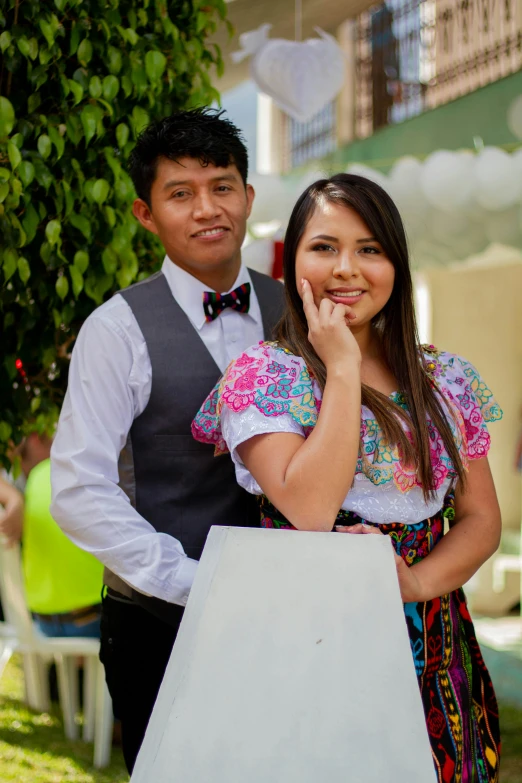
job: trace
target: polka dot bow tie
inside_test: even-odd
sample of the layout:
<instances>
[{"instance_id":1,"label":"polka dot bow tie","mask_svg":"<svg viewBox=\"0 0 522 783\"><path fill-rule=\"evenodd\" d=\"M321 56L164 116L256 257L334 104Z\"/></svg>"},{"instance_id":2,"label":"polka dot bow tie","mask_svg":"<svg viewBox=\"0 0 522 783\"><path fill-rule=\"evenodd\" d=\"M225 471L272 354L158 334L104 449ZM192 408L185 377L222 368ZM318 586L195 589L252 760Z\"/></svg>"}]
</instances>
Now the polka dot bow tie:
<instances>
[{"instance_id":1,"label":"polka dot bow tie","mask_svg":"<svg viewBox=\"0 0 522 783\"><path fill-rule=\"evenodd\" d=\"M203 294L203 306L206 322L213 322L226 308L230 308L242 313L248 313L250 305L250 301L251 287L250 283L246 283L226 294L205 291Z\"/></svg>"}]
</instances>

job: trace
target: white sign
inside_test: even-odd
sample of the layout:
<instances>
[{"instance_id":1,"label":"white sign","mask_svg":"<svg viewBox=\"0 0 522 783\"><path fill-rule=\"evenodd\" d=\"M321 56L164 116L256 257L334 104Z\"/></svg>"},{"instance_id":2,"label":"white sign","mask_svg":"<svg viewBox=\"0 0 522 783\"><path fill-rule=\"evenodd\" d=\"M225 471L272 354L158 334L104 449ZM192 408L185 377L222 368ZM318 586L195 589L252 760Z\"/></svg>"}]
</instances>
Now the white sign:
<instances>
[{"instance_id":1,"label":"white sign","mask_svg":"<svg viewBox=\"0 0 522 783\"><path fill-rule=\"evenodd\" d=\"M183 621L137 762L131 783L330 783L433 783L435 775L389 537L235 528L211 528Z\"/></svg>"}]
</instances>

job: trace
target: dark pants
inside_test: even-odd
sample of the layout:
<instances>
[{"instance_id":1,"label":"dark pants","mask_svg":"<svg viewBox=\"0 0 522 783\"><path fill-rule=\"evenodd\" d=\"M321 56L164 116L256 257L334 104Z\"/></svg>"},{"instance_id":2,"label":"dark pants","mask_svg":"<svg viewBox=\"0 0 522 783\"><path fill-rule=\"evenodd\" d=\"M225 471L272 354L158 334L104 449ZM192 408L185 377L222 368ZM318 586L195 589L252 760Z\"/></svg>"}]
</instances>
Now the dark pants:
<instances>
[{"instance_id":1,"label":"dark pants","mask_svg":"<svg viewBox=\"0 0 522 783\"><path fill-rule=\"evenodd\" d=\"M101 625L101 641L100 658L105 668L106 680L113 702L114 715L121 723L123 753L128 771L132 772L163 677L183 614L183 608L179 606L179 619L176 627L166 624L136 604L119 600L108 595L103 598Z\"/></svg>"}]
</instances>

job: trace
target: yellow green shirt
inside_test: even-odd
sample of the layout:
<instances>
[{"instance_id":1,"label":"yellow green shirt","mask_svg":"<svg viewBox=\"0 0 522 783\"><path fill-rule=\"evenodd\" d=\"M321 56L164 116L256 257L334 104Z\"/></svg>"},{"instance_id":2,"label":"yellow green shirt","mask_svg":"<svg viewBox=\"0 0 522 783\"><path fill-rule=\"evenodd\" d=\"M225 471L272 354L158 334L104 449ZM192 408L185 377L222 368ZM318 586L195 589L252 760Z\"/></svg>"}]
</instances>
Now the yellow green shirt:
<instances>
[{"instance_id":1,"label":"yellow green shirt","mask_svg":"<svg viewBox=\"0 0 522 783\"><path fill-rule=\"evenodd\" d=\"M58 614L100 603L101 597L103 565L91 555L81 550L66 537L52 517L49 510L51 499L50 460L45 460L30 471L25 488L25 510L22 549L22 557L27 600L30 610L42 614Z\"/></svg>"}]
</instances>

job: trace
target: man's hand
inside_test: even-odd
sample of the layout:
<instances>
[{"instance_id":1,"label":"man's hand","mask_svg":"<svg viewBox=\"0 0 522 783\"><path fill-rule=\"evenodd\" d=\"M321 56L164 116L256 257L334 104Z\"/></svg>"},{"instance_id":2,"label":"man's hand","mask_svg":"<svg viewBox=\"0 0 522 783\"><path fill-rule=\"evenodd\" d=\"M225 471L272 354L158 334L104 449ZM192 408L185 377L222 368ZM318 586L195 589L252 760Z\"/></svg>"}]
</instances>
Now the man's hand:
<instances>
[{"instance_id":1,"label":"man's hand","mask_svg":"<svg viewBox=\"0 0 522 783\"><path fill-rule=\"evenodd\" d=\"M24 503L22 494L13 486L0 478L0 506L4 506L0 510L0 536L7 538L6 546L12 546L22 538L24 509Z\"/></svg>"}]
</instances>

